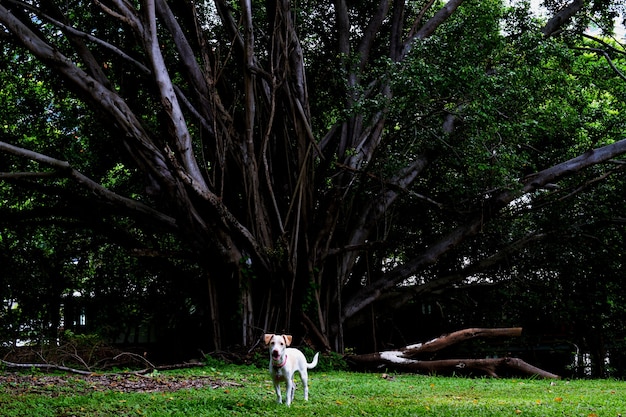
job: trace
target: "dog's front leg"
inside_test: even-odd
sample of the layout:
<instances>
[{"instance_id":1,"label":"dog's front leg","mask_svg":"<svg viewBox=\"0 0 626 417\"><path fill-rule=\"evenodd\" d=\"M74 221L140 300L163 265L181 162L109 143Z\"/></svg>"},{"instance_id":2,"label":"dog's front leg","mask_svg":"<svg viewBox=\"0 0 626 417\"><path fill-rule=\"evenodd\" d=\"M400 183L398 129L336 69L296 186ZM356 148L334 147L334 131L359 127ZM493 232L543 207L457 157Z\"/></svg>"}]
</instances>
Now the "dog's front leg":
<instances>
[{"instance_id":1,"label":"dog's front leg","mask_svg":"<svg viewBox=\"0 0 626 417\"><path fill-rule=\"evenodd\" d=\"M292 376L291 378L287 378L286 383L287 383L286 398L286 406L290 406L294 398L295 388Z\"/></svg>"},{"instance_id":2,"label":"dog's front leg","mask_svg":"<svg viewBox=\"0 0 626 417\"><path fill-rule=\"evenodd\" d=\"M279 381L274 380L274 387L276 394L277 399L277 403L282 403L282 397L281 392L280 385Z\"/></svg>"}]
</instances>

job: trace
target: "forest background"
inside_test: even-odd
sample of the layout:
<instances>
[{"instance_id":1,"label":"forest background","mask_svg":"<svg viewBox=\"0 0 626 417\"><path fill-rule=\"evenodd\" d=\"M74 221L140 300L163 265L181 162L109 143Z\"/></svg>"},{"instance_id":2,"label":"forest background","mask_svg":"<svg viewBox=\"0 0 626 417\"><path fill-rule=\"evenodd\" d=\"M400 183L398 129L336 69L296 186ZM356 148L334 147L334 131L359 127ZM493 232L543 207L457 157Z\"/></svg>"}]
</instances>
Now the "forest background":
<instances>
[{"instance_id":1,"label":"forest background","mask_svg":"<svg viewBox=\"0 0 626 417\"><path fill-rule=\"evenodd\" d=\"M148 344L172 355L256 344L264 332L287 332L320 349L370 351L408 344L468 326L524 326L527 338L517 347L585 353L594 375L625 375L624 203L626 60L623 41L613 32L624 5L618 1L546 1L546 17L537 17L528 3L505 3L495 0L315 2L264 1L68 0L64 2L1 0L0 115L0 337L4 345L55 343L68 334L93 333L116 344Z\"/></svg>"}]
</instances>

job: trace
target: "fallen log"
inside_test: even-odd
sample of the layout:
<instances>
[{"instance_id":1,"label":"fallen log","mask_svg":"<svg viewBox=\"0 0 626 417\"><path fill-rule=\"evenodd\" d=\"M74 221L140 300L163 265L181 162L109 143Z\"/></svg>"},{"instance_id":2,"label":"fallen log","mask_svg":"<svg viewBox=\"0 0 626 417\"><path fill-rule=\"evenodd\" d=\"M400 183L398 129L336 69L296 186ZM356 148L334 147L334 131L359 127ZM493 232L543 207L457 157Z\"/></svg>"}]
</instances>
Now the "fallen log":
<instances>
[{"instance_id":1,"label":"fallen log","mask_svg":"<svg viewBox=\"0 0 626 417\"><path fill-rule=\"evenodd\" d=\"M420 344L411 345L401 349L405 357L414 357L420 354L438 351L446 347L468 340L475 338L512 337L519 337L522 333L522 327L516 327L514 328L470 328L461 330L438 337L430 341Z\"/></svg>"},{"instance_id":2,"label":"fallen log","mask_svg":"<svg viewBox=\"0 0 626 417\"><path fill-rule=\"evenodd\" d=\"M414 359L418 355L437 351L454 344L477 337L489 337L520 336L523 328L509 328L493 329L471 328L462 330L442 336L425 343L410 345L396 350L357 355L352 355L345 357L348 361L359 366L381 368L404 372L427 373L446 373L463 371L464 372L470 371L477 372L498 378L498 370L503 369L512 370L525 374L550 379L560 379L560 376L538 368L518 358L506 357L499 358L422 360Z\"/></svg>"},{"instance_id":3,"label":"fallen log","mask_svg":"<svg viewBox=\"0 0 626 417\"><path fill-rule=\"evenodd\" d=\"M437 373L444 373L464 371L473 371L482 373L492 377L498 377L498 369L505 369L514 370L526 374L548 379L560 379L560 376L538 368L518 358L507 357L499 358L471 359L449 359L425 361L404 358L400 351L388 352L359 355L354 355L347 358L350 362L369 367L373 365L387 369L401 372L422 373L430 374Z\"/></svg>"}]
</instances>

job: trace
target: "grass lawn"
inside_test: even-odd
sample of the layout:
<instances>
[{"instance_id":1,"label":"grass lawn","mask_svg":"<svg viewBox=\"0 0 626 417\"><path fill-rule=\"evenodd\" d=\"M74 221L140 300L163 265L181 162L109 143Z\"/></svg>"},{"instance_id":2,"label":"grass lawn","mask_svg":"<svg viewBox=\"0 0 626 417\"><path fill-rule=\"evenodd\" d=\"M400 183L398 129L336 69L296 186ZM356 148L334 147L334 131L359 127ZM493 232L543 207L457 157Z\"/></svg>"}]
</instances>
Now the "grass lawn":
<instances>
[{"instance_id":1,"label":"grass lawn","mask_svg":"<svg viewBox=\"0 0 626 417\"><path fill-rule=\"evenodd\" d=\"M150 378L157 378L166 386L172 380L200 379L229 381L237 384L208 384L203 387L172 391L138 392L113 384L105 389L99 389L77 376L63 376L35 389L20 383L5 381L0 384L0 416L236 416L435 416L439 417L456 416L462 417L481 416L555 416L608 417L626 416L626 382L611 380L575 381L553 381L534 379L510 379L435 377L398 374L383 378L382 374L366 374L343 372L310 372L310 401L304 403L301 389L297 389L295 401L287 412L285 404L275 404L275 396L267 371L253 367L226 366L218 368L205 367L193 370L165 372L146 377L138 377L136 383L140 384ZM30 379L45 378L44 374L34 374Z\"/></svg>"}]
</instances>

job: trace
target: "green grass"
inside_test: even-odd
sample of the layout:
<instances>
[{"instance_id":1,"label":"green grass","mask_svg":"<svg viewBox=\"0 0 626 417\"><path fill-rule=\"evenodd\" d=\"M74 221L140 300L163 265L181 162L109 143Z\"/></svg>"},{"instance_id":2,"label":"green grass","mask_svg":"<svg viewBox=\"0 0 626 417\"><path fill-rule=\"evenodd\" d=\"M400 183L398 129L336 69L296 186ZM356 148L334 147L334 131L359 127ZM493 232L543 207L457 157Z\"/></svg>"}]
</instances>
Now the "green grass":
<instances>
[{"instance_id":1,"label":"green grass","mask_svg":"<svg viewBox=\"0 0 626 417\"><path fill-rule=\"evenodd\" d=\"M462 417L481 416L555 416L608 417L626 416L626 382L611 380L573 381L550 381L535 379L508 379L436 377L409 375L394 375L386 380L379 374L366 374L343 372L310 372L310 402L303 402L301 389L297 390L294 402L288 413L284 405L276 404L273 390L266 371L252 367L225 366L220 368L204 368L191 371L166 372L159 374L162 378L181 375L214 376L241 384L236 386L151 393L127 393L111 391L88 391L80 380L76 379L76 390L52 386L36 392L7 393L4 387L0 387L0 416L8 416L229 416L273 416L277 415L302 416L456 416Z\"/></svg>"}]
</instances>

